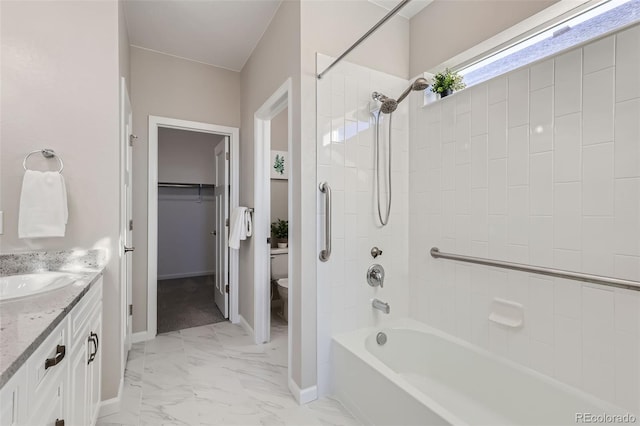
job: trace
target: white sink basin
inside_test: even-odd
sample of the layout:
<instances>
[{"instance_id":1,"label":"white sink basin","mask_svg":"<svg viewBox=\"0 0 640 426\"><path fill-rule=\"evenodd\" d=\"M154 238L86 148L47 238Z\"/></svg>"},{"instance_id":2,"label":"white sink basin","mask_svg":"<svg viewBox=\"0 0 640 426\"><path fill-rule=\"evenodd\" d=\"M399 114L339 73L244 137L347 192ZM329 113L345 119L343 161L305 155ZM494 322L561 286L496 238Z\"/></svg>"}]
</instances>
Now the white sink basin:
<instances>
[{"instance_id":1,"label":"white sink basin","mask_svg":"<svg viewBox=\"0 0 640 426\"><path fill-rule=\"evenodd\" d=\"M44 272L40 273L36 273L16 275L0 277L0 301L22 297L33 295L61 288L70 284L78 280L81 275L65 272Z\"/></svg>"}]
</instances>

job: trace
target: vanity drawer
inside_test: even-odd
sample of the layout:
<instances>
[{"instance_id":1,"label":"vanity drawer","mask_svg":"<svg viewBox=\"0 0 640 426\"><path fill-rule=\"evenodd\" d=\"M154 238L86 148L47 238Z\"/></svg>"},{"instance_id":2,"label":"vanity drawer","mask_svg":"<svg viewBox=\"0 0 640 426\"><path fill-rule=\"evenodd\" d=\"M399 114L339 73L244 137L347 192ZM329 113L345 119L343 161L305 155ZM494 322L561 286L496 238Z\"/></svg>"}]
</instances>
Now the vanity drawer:
<instances>
[{"instance_id":1,"label":"vanity drawer","mask_svg":"<svg viewBox=\"0 0 640 426\"><path fill-rule=\"evenodd\" d=\"M71 340L75 342L82 340L84 342L83 329L87 326L92 314L98 307L102 298L102 278L101 276L79 303L72 311L70 316L71 328Z\"/></svg>"},{"instance_id":2,"label":"vanity drawer","mask_svg":"<svg viewBox=\"0 0 640 426\"><path fill-rule=\"evenodd\" d=\"M26 363L27 373L29 400L29 406L33 407L46 392L47 388L67 372L68 356L70 350L68 334L68 320L66 317L44 341L32 355Z\"/></svg>"}]
</instances>

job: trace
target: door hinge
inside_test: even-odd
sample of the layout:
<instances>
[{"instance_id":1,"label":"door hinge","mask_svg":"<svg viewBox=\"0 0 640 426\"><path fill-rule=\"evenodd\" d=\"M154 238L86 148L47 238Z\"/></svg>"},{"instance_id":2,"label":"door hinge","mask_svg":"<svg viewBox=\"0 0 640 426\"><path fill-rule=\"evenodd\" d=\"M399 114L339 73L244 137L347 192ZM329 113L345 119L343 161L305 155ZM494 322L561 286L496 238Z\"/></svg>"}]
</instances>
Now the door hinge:
<instances>
[{"instance_id":1,"label":"door hinge","mask_svg":"<svg viewBox=\"0 0 640 426\"><path fill-rule=\"evenodd\" d=\"M129 220L129 229L131 232L134 228L133 227L133 220L131 220L133 219Z\"/></svg>"},{"instance_id":2,"label":"door hinge","mask_svg":"<svg viewBox=\"0 0 640 426\"><path fill-rule=\"evenodd\" d=\"M271 239L269 236L267 239L267 244L271 244Z\"/></svg>"},{"instance_id":3,"label":"door hinge","mask_svg":"<svg viewBox=\"0 0 640 426\"><path fill-rule=\"evenodd\" d=\"M129 304L129 315L132 316L133 312L133 305L131 304Z\"/></svg>"},{"instance_id":4,"label":"door hinge","mask_svg":"<svg viewBox=\"0 0 640 426\"><path fill-rule=\"evenodd\" d=\"M130 134L129 137L129 145L132 146L133 146L134 141L138 138L138 136L133 134Z\"/></svg>"},{"instance_id":5,"label":"door hinge","mask_svg":"<svg viewBox=\"0 0 640 426\"><path fill-rule=\"evenodd\" d=\"M230 153L228 152L226 152L225 155L226 160L230 160Z\"/></svg>"},{"instance_id":6,"label":"door hinge","mask_svg":"<svg viewBox=\"0 0 640 426\"><path fill-rule=\"evenodd\" d=\"M228 228L229 224L229 219L228 217L225 221L225 226L227 226Z\"/></svg>"},{"instance_id":7,"label":"door hinge","mask_svg":"<svg viewBox=\"0 0 640 426\"><path fill-rule=\"evenodd\" d=\"M229 293L229 284L226 284L225 289L226 293Z\"/></svg>"}]
</instances>

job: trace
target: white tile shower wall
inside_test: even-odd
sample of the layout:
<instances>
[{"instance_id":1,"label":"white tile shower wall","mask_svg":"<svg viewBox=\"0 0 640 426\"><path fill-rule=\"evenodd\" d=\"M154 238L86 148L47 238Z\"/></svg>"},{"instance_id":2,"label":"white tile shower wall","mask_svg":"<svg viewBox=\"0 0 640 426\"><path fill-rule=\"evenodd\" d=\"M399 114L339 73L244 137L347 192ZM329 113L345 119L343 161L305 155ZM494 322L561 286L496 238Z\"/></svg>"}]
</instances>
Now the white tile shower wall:
<instances>
[{"instance_id":1,"label":"white tile shower wall","mask_svg":"<svg viewBox=\"0 0 640 426\"><path fill-rule=\"evenodd\" d=\"M410 315L531 368L635 412L640 412L639 294L632 291L431 258L427 251L435 245L444 251L640 280L640 72L640 27L635 27L474 87L430 105L411 109L410 172ZM490 303L496 296L523 304L526 318L521 329L507 329L488 321Z\"/></svg>"},{"instance_id":2,"label":"white tile shower wall","mask_svg":"<svg viewBox=\"0 0 640 426\"><path fill-rule=\"evenodd\" d=\"M408 145L409 137L408 102L402 103L392 117L392 203L390 220L386 227L379 226L374 196L374 124L370 110L372 91L378 91L395 98L409 85L406 80L360 66L342 62L317 83L317 134L318 182L328 181L332 189L333 204L332 219L333 223L332 254L329 262L318 262L318 379L320 395L330 391L331 337L336 334L379 324L386 319L408 317L408 210L409 166ZM365 278L368 267L377 262L384 267L386 275L384 288L371 288ZM318 241L321 246L324 241L324 197L318 193ZM386 315L372 309L371 301L374 297L390 303L391 313ZM384 116L380 136L386 141L389 116ZM383 255L374 260L369 253L374 245L383 250ZM318 66L321 70L330 63L329 57L318 55ZM384 150L384 159L389 154Z\"/></svg>"}]
</instances>

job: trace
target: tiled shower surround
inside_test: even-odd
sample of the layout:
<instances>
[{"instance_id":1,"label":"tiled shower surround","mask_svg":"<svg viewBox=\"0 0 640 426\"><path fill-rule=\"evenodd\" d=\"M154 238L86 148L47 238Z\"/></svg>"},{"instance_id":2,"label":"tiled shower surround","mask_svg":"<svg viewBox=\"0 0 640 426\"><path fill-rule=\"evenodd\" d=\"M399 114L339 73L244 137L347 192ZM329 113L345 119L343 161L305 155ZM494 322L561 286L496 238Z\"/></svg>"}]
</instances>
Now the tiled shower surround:
<instances>
[{"instance_id":1,"label":"tiled shower surround","mask_svg":"<svg viewBox=\"0 0 640 426\"><path fill-rule=\"evenodd\" d=\"M372 91L379 91L391 97L398 97L409 84L406 80L349 63L343 62L317 83L318 112L317 123L318 182L328 181L333 193L333 225L332 254L328 263L318 261L318 373L319 394L323 395L330 392L331 335L379 324L386 318L400 318L408 316L409 301L408 270L408 191L409 187L408 144L409 140L408 102L403 103L393 115L392 124L393 133L392 172L393 195L390 221L386 227L379 227L374 199L374 129L370 108ZM387 272L383 288L372 288L366 283L365 275L368 267L375 263L381 264ZM324 199L318 191L318 244L324 243ZM392 312L388 315L372 309L370 300L375 297L389 303ZM330 62L328 57L318 54L318 69L324 69ZM374 245L383 250L383 255L374 260L369 254ZM387 141L388 123L385 119L379 135Z\"/></svg>"},{"instance_id":2,"label":"tiled shower surround","mask_svg":"<svg viewBox=\"0 0 640 426\"><path fill-rule=\"evenodd\" d=\"M457 93L427 106L419 106L414 98L411 113L409 201L410 316L636 413L640 412L640 293L574 281L431 258L428 249L438 246L443 251L630 279L640 281L640 27L636 26ZM493 298L507 299L524 305L524 327L511 329L487 321Z\"/></svg>"}]
</instances>

